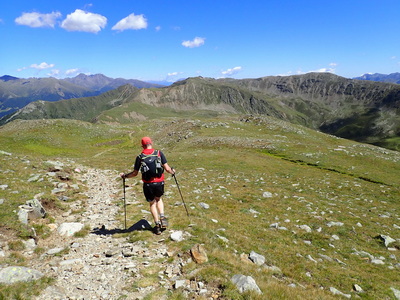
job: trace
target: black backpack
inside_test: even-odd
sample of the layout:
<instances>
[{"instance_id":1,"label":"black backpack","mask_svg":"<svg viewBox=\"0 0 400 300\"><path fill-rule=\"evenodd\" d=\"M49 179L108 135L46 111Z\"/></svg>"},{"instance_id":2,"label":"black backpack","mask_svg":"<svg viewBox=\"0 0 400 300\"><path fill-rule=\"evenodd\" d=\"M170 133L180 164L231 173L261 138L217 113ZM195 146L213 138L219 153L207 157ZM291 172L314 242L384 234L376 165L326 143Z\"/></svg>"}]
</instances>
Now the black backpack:
<instances>
[{"instance_id":1,"label":"black backpack","mask_svg":"<svg viewBox=\"0 0 400 300\"><path fill-rule=\"evenodd\" d=\"M141 159L141 163L140 170L141 171L143 180L151 180L151 178L159 178L163 175L164 170L162 166L160 152L159 150L154 150L152 154L147 155L143 153L140 154L139 157Z\"/></svg>"}]
</instances>

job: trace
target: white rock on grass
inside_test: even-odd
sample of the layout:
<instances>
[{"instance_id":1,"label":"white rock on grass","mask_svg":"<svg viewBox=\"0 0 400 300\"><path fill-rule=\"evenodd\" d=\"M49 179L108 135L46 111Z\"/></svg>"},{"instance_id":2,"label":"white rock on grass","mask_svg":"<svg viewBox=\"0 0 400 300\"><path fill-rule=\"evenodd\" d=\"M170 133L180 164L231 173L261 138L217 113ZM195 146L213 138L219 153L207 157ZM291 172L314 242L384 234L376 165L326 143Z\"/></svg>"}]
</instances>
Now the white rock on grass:
<instances>
[{"instance_id":1,"label":"white rock on grass","mask_svg":"<svg viewBox=\"0 0 400 300\"><path fill-rule=\"evenodd\" d=\"M59 253L64 250L64 248L58 247L59 248L55 248L49 249L46 253L46 254L51 255L53 255Z\"/></svg>"},{"instance_id":2,"label":"white rock on grass","mask_svg":"<svg viewBox=\"0 0 400 300\"><path fill-rule=\"evenodd\" d=\"M208 209L211 207L206 203L203 202L199 203L200 207L202 207L204 209Z\"/></svg>"},{"instance_id":3,"label":"white rock on grass","mask_svg":"<svg viewBox=\"0 0 400 300\"><path fill-rule=\"evenodd\" d=\"M0 271L0 283L8 284L12 284L17 282L24 281L26 282L36 280L42 277L43 275L42 273L36 270L24 267L18 266L10 266L12 267L7 267L1 270Z\"/></svg>"},{"instance_id":4,"label":"white rock on grass","mask_svg":"<svg viewBox=\"0 0 400 300\"><path fill-rule=\"evenodd\" d=\"M181 231L177 231L173 232L170 236L171 240L176 241L178 242L183 240L184 239L183 236L183 232Z\"/></svg>"},{"instance_id":5,"label":"white rock on grass","mask_svg":"<svg viewBox=\"0 0 400 300\"><path fill-rule=\"evenodd\" d=\"M272 198L273 196L274 195L270 192L263 192L263 197L266 198Z\"/></svg>"},{"instance_id":6,"label":"white rock on grass","mask_svg":"<svg viewBox=\"0 0 400 300\"><path fill-rule=\"evenodd\" d=\"M389 236L385 235L379 235L378 237L383 240L386 247L387 247L392 243L397 241Z\"/></svg>"},{"instance_id":7,"label":"white rock on grass","mask_svg":"<svg viewBox=\"0 0 400 300\"><path fill-rule=\"evenodd\" d=\"M349 294L345 294L342 292L333 287L330 287L330 289L331 293L335 295L339 295L345 297L349 299L351 298L351 295Z\"/></svg>"},{"instance_id":8,"label":"white rock on grass","mask_svg":"<svg viewBox=\"0 0 400 300\"><path fill-rule=\"evenodd\" d=\"M341 222L334 222L332 221L328 223L327 224L328 227L337 226L342 226L345 224Z\"/></svg>"},{"instance_id":9,"label":"white rock on grass","mask_svg":"<svg viewBox=\"0 0 400 300\"><path fill-rule=\"evenodd\" d=\"M72 236L77 232L81 230L84 226L84 224L80 223L73 222L71 223L62 223L58 229L58 233L61 235L66 236Z\"/></svg>"},{"instance_id":10,"label":"white rock on grass","mask_svg":"<svg viewBox=\"0 0 400 300\"><path fill-rule=\"evenodd\" d=\"M259 266L263 265L265 262L265 257L253 251L252 250L249 256L249 259L254 263Z\"/></svg>"},{"instance_id":11,"label":"white rock on grass","mask_svg":"<svg viewBox=\"0 0 400 300\"><path fill-rule=\"evenodd\" d=\"M362 288L358 284L354 284L353 287L354 291L358 292L356 293L360 293L364 292Z\"/></svg>"},{"instance_id":12,"label":"white rock on grass","mask_svg":"<svg viewBox=\"0 0 400 300\"><path fill-rule=\"evenodd\" d=\"M308 233L312 231L312 229L307 225L300 225L299 228L304 230Z\"/></svg>"},{"instance_id":13,"label":"white rock on grass","mask_svg":"<svg viewBox=\"0 0 400 300\"><path fill-rule=\"evenodd\" d=\"M396 289L392 287L390 289L393 291L394 295L397 300L400 300L400 290Z\"/></svg>"},{"instance_id":14,"label":"white rock on grass","mask_svg":"<svg viewBox=\"0 0 400 300\"><path fill-rule=\"evenodd\" d=\"M239 274L237 274L232 277L231 281L235 284L239 291L240 292L242 293L246 291L254 291L259 294L263 294L262 293L255 281L251 276L247 276Z\"/></svg>"}]
</instances>

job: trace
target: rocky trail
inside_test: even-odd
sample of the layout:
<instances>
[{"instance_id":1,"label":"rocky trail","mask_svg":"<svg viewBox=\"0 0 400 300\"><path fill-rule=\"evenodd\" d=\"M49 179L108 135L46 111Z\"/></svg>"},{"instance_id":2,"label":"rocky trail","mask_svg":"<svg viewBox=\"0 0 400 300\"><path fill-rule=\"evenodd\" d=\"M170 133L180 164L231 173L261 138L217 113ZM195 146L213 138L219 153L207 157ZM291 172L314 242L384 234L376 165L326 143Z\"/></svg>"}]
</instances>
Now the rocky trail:
<instances>
[{"instance_id":1,"label":"rocky trail","mask_svg":"<svg viewBox=\"0 0 400 300\"><path fill-rule=\"evenodd\" d=\"M85 203L78 201L72 202L71 210L83 209L84 213L78 214L65 213L59 217L56 223L60 224L66 222L71 226L75 224L84 224L90 228L90 233L83 237L65 236L53 233L51 238L38 242L38 246L46 248L46 252L38 259L32 261L31 268L41 272L46 276L56 278L54 284L48 287L35 299L141 299L154 290L165 287L163 299L169 289L177 288L180 283L184 285L187 281L179 281L180 267L184 262L179 258L171 263L166 263L168 257L175 255L169 251L163 242L170 232L164 232L157 241L150 242L144 241L128 242L128 237L118 237L114 234L122 232L125 226L115 219L119 209L114 199L121 199L121 187L117 186L116 173L108 170L86 169L82 173L76 174L77 180L86 185L87 189L84 193L87 199ZM159 280L154 284L137 285L137 282L144 279L149 267ZM143 219L127 230L144 229L151 228L149 223ZM203 288L202 293L209 292ZM200 290L197 285L194 290Z\"/></svg>"}]
</instances>

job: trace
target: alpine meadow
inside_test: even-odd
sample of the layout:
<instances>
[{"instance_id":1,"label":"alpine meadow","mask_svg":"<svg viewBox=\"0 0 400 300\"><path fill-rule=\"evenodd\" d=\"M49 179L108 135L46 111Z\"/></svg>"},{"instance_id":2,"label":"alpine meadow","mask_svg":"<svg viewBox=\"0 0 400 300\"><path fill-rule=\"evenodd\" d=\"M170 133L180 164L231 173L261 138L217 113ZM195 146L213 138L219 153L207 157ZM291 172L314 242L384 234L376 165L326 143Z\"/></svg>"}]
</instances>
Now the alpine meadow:
<instances>
[{"instance_id":1,"label":"alpine meadow","mask_svg":"<svg viewBox=\"0 0 400 300\"><path fill-rule=\"evenodd\" d=\"M75 98L29 101L0 118L0 299L354 299L400 299L400 214L399 209L400 179L400 85L393 83L349 79L326 73L310 73L305 75L266 77L255 79L236 79L189 78L164 87L156 86L135 87L130 83L100 91L78 85L78 81L48 83L66 87ZM152 233L153 220L143 195L140 177L126 179L125 187L119 173L132 171L135 158L141 151L140 139L150 135L156 149L163 150L176 173L175 178L166 173L164 203L170 225L160 236ZM26 100L15 77L1 82L1 89L12 83L15 97ZM17 107L2 99L2 112Z\"/></svg>"}]
</instances>

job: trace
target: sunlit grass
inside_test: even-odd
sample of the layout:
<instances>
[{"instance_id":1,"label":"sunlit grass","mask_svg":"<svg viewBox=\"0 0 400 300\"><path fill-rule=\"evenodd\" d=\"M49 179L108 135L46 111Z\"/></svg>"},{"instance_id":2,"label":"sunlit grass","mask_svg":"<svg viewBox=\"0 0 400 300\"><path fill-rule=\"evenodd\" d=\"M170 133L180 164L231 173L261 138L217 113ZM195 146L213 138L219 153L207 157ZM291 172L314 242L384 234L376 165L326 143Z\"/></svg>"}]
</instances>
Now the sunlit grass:
<instances>
[{"instance_id":1,"label":"sunlit grass","mask_svg":"<svg viewBox=\"0 0 400 300\"><path fill-rule=\"evenodd\" d=\"M398 239L394 225L399 217L398 203L399 153L321 134L308 129L268 118L243 122L237 117L210 119L175 119L153 120L146 123L125 125L98 125L68 120L36 121L27 122L23 130L14 130L11 124L0 129L1 150L11 152L11 156L0 154L2 169L0 184L7 183L1 214L1 225L21 235L23 230L12 210L39 192L45 191L46 197L54 202L54 208L61 204L50 196L52 185L47 181L26 183L31 174L45 171L44 160L69 160L71 165L79 164L122 172L131 170L135 157L141 150L139 142L142 136L151 136L155 142L155 147L163 150L169 162L177 171L176 177L189 213L187 214L174 179L167 174L164 201L171 230L184 230L192 235L178 244L166 238L165 244L176 251L187 252L196 243L204 244L210 261L203 265L188 264L185 275L198 268L192 278L220 288L224 296L230 299L331 299L329 287L333 286L345 293L352 294L352 284L358 283L365 290L364 299L388 298L390 288L396 281L396 271L388 268L396 263L391 254L376 237L381 233ZM136 178L129 178L126 191L128 227L145 218L151 223L153 218L146 211L150 210L143 196L141 182ZM252 275L264 293L261 297L252 293L240 294L229 280L236 274ZM266 257L266 265L278 267L282 272L275 273L243 261L239 255L248 255L252 250ZM122 234L132 243L143 240L153 242L159 239L148 230ZM385 257L385 266L373 265L369 260L354 254L354 249L367 252L376 257ZM157 284L157 271L153 271L137 284L142 287ZM117 178L121 188L115 204L121 208L118 218L123 227L124 217L121 180ZM171 299L183 297L180 290L170 294ZM44 238L47 233L40 225L35 226ZM342 226L328 226L328 222L342 222ZM310 226L311 233L301 229L302 225ZM201 201L209 206L206 210L200 206ZM12 260L17 263L20 259L17 253ZM36 126L34 131L29 129L32 124ZM330 257L332 261L326 260L322 255Z\"/></svg>"}]
</instances>

